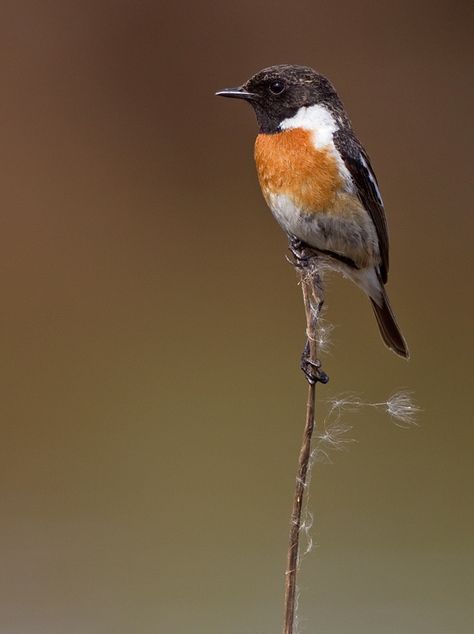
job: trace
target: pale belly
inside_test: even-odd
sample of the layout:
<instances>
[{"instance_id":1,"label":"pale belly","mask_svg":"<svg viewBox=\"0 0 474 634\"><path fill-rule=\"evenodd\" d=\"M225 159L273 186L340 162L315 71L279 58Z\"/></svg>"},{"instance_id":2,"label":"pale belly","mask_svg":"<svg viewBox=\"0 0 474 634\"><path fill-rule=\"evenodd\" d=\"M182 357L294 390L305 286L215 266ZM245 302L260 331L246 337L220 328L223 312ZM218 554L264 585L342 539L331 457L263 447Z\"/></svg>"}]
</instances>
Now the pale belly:
<instances>
[{"instance_id":1,"label":"pale belly","mask_svg":"<svg viewBox=\"0 0 474 634\"><path fill-rule=\"evenodd\" d=\"M316 212L307 212L300 209L288 195L268 193L265 197L270 208L275 218L283 229L318 250L332 252L350 259L360 270L380 263L378 243L375 227L369 215L363 208L357 198L351 194L342 192L336 198L330 210L323 209Z\"/></svg>"}]
</instances>

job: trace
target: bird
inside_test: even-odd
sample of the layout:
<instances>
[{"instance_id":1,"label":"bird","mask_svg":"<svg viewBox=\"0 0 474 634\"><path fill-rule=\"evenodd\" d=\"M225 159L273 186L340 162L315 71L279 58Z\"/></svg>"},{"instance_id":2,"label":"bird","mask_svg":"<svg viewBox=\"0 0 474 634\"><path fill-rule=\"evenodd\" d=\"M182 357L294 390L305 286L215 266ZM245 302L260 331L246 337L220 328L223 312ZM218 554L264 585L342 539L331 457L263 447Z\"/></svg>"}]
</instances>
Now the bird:
<instances>
[{"instance_id":1,"label":"bird","mask_svg":"<svg viewBox=\"0 0 474 634\"><path fill-rule=\"evenodd\" d=\"M274 217L293 243L310 249L313 253L329 260L338 271L353 281L369 297L383 340L388 348L403 358L409 359L408 346L398 325L385 288L389 270L389 242L387 222L379 186L367 152L357 137L341 100L330 80L309 66L283 64L261 69L240 87L224 89L214 93L219 96L244 100L253 107L259 129L255 143L254 154L258 177L263 196Z\"/></svg>"}]
</instances>

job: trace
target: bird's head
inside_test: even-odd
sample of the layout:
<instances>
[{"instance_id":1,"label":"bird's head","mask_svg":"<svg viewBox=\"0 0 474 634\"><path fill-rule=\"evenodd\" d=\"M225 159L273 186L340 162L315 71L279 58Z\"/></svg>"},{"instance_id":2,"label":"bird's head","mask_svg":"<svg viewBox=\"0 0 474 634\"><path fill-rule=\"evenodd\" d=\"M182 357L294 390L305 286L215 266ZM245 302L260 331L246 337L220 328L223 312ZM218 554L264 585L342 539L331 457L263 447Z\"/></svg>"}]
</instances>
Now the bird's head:
<instances>
[{"instance_id":1,"label":"bird's head","mask_svg":"<svg viewBox=\"0 0 474 634\"><path fill-rule=\"evenodd\" d=\"M243 99L250 103L254 108L261 133L274 133L279 131L282 122L295 116L301 108L305 108L316 105L321 105L332 111L337 110L343 112L342 105L334 88L327 78L307 66L293 65L277 65L259 71L240 87L221 90L216 95L225 97Z\"/></svg>"}]
</instances>

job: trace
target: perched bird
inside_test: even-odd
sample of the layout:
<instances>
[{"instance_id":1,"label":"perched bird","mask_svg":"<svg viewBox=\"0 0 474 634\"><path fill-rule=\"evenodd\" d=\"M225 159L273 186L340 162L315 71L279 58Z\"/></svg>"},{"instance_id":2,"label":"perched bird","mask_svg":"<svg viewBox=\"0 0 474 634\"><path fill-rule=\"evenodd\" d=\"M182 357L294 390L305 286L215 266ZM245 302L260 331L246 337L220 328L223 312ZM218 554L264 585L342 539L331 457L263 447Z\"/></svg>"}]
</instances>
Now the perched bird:
<instances>
[{"instance_id":1,"label":"perched bird","mask_svg":"<svg viewBox=\"0 0 474 634\"><path fill-rule=\"evenodd\" d=\"M309 67L296 65L278 65L261 70L240 87L221 90L216 95L246 100L254 107L259 128L255 146L255 160L262 193L275 218L291 238L299 240L317 253L332 260L336 268L355 282L370 298L382 337L387 346L400 356L408 358L409 354L406 342L396 322L385 288L389 266L389 244L386 217L377 181L366 152L356 136L341 101L329 80Z\"/></svg>"}]
</instances>

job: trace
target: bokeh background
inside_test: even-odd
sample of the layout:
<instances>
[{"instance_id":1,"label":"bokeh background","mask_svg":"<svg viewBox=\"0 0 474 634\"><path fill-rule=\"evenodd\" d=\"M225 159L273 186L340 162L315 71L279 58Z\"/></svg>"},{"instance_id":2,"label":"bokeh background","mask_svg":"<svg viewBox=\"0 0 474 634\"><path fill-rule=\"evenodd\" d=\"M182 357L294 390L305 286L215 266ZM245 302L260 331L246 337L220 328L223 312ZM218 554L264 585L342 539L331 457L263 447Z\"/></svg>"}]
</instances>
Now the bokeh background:
<instances>
[{"instance_id":1,"label":"bokeh background","mask_svg":"<svg viewBox=\"0 0 474 634\"><path fill-rule=\"evenodd\" d=\"M321 402L351 390L369 402L383 401L400 386L410 389L422 411L417 429L401 430L384 414L371 408L346 416L355 443L314 471L310 505L316 519L312 534L318 546L304 561L300 578L300 631L336 634L466 633L473 631L468 579L472 561L471 455L473 442L471 353L472 155L468 142L472 120L471 10L468 2L216 2L60 1L2 3L0 24L2 376L0 466L1 519L0 632L4 634L266 634L280 631L288 523L307 387L298 369L304 326L300 292L285 257L286 242L260 197L251 155L256 123L248 105L216 99L214 90L240 83L261 67L282 62L310 64L333 79L373 160L386 203L392 240L390 294L413 354L406 364L383 347L369 305L360 292L344 280L331 279L327 292L328 318L334 325L331 352L323 359L331 384L318 390Z\"/></svg>"}]
</instances>

